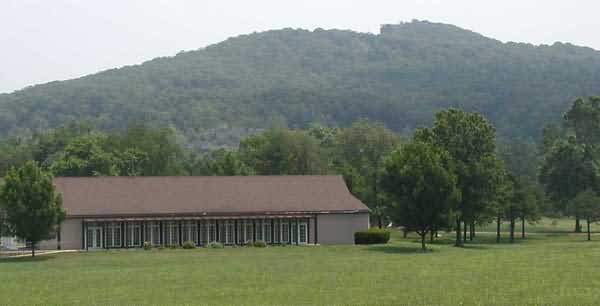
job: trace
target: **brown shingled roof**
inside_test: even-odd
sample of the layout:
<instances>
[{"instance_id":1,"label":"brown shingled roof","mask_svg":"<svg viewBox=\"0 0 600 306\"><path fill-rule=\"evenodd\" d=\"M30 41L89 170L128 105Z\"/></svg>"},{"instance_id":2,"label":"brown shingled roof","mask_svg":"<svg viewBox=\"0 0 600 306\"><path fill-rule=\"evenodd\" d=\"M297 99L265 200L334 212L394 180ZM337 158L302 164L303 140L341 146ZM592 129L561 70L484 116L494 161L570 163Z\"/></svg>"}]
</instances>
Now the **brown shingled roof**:
<instances>
[{"instance_id":1,"label":"brown shingled roof","mask_svg":"<svg viewBox=\"0 0 600 306\"><path fill-rule=\"evenodd\" d=\"M368 211L366 206L350 194L341 176L252 176L218 177L180 176L178 177L61 177L54 180L55 186L63 195L63 204L67 212L67 216L138 216L161 215L219 215L281 213L314 213Z\"/></svg>"}]
</instances>

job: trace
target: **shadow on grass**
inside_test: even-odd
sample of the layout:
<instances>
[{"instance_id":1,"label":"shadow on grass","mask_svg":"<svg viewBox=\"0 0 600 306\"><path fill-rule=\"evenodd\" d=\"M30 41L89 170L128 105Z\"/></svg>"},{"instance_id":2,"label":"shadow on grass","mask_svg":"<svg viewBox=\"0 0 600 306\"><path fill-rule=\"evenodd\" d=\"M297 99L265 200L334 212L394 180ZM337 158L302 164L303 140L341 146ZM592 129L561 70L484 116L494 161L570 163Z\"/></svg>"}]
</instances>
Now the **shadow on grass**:
<instances>
[{"instance_id":1,"label":"shadow on grass","mask_svg":"<svg viewBox=\"0 0 600 306\"><path fill-rule=\"evenodd\" d=\"M0 264L20 263L29 262L41 262L53 259L56 257L54 255L40 255L33 257L29 256L25 257L4 257L0 256Z\"/></svg>"},{"instance_id":2,"label":"shadow on grass","mask_svg":"<svg viewBox=\"0 0 600 306\"><path fill-rule=\"evenodd\" d=\"M421 249L420 245L417 247L401 246L395 245L374 245L376 246L371 246L366 248L365 250L390 254L421 254L423 253ZM431 253L432 251L433 250L429 250L425 253Z\"/></svg>"}]
</instances>

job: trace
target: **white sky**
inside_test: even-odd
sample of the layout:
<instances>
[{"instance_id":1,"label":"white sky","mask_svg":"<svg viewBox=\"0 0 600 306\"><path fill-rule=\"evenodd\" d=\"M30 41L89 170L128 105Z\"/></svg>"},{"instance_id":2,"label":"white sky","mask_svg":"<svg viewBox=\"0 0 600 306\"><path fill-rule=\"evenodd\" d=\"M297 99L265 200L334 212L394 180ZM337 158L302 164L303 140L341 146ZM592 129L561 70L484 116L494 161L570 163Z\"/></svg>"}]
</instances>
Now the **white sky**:
<instances>
[{"instance_id":1,"label":"white sky","mask_svg":"<svg viewBox=\"0 0 600 306\"><path fill-rule=\"evenodd\" d=\"M0 0L0 92L9 92L34 84L77 77L111 68L140 63L158 56L170 56L182 50L198 49L236 35L286 27L313 29L317 27L346 29L377 33L381 23L394 23L415 19L454 24L500 40L549 44L559 41L588 46L600 50L600 17L600 0L386 0L353 1L349 0L187 0L80 0Z\"/></svg>"}]
</instances>

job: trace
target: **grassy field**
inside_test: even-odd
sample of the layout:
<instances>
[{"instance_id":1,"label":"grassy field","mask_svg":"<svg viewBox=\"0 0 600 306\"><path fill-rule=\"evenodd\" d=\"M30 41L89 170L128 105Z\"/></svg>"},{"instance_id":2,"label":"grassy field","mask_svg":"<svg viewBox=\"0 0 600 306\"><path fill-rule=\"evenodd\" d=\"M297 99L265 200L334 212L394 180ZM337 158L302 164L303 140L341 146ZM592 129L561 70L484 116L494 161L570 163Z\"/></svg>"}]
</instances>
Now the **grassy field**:
<instances>
[{"instance_id":1,"label":"grassy field","mask_svg":"<svg viewBox=\"0 0 600 306\"><path fill-rule=\"evenodd\" d=\"M597 305L600 300L600 233L596 241L586 242L584 235L569 234L573 222L562 221L554 225L551 220L546 219L536 226L528 227L532 234L514 244L494 244L494 234L479 233L475 241L464 248L452 248L449 233L432 247L432 252L425 254L418 253L419 246L414 236L403 240L400 233L394 233L393 241L387 245L365 246L322 246L180 250L124 251L107 251L50 255L36 258L0 259L0 305L84 305L88 304L107 305L159 304L295 305L497 305Z\"/></svg>"}]
</instances>

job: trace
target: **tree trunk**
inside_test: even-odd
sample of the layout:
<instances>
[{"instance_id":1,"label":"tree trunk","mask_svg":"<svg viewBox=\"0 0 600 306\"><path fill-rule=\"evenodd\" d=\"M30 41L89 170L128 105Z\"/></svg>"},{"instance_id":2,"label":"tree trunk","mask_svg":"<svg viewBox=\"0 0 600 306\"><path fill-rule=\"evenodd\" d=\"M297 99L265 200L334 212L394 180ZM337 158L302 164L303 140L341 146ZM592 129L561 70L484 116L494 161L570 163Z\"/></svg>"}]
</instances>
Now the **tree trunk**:
<instances>
[{"instance_id":1,"label":"tree trunk","mask_svg":"<svg viewBox=\"0 0 600 306\"><path fill-rule=\"evenodd\" d=\"M408 230L405 228L403 228L403 238L406 239L407 237Z\"/></svg>"},{"instance_id":2,"label":"tree trunk","mask_svg":"<svg viewBox=\"0 0 600 306\"><path fill-rule=\"evenodd\" d=\"M474 221L472 221L469 225L469 240L472 241L473 241L474 235Z\"/></svg>"},{"instance_id":3,"label":"tree trunk","mask_svg":"<svg viewBox=\"0 0 600 306\"><path fill-rule=\"evenodd\" d=\"M496 242L498 243L500 242L501 234L500 236L501 222L501 218L499 214L497 217L496 223L497 221Z\"/></svg>"},{"instance_id":4,"label":"tree trunk","mask_svg":"<svg viewBox=\"0 0 600 306\"><path fill-rule=\"evenodd\" d=\"M433 243L434 239L434 232L432 229L430 232L430 243Z\"/></svg>"},{"instance_id":5,"label":"tree trunk","mask_svg":"<svg viewBox=\"0 0 600 306\"><path fill-rule=\"evenodd\" d=\"M590 224L590 219L588 216L587 221L587 240L590 241L591 241L591 237Z\"/></svg>"},{"instance_id":6,"label":"tree trunk","mask_svg":"<svg viewBox=\"0 0 600 306\"><path fill-rule=\"evenodd\" d=\"M523 215L521 218L521 238L525 238L525 218Z\"/></svg>"},{"instance_id":7,"label":"tree trunk","mask_svg":"<svg viewBox=\"0 0 600 306\"><path fill-rule=\"evenodd\" d=\"M467 223L465 220L463 223L463 237L462 241L465 242L467 241Z\"/></svg>"},{"instance_id":8,"label":"tree trunk","mask_svg":"<svg viewBox=\"0 0 600 306\"><path fill-rule=\"evenodd\" d=\"M472 237L475 238L476 236L476 232L475 221L472 221Z\"/></svg>"},{"instance_id":9,"label":"tree trunk","mask_svg":"<svg viewBox=\"0 0 600 306\"><path fill-rule=\"evenodd\" d=\"M510 243L513 243L514 241L515 223L515 219L512 215L510 218Z\"/></svg>"},{"instance_id":10,"label":"tree trunk","mask_svg":"<svg viewBox=\"0 0 600 306\"><path fill-rule=\"evenodd\" d=\"M457 217L456 220L456 235L455 246L459 247L462 246L463 246L463 244L461 240L461 222L460 218Z\"/></svg>"},{"instance_id":11,"label":"tree trunk","mask_svg":"<svg viewBox=\"0 0 600 306\"><path fill-rule=\"evenodd\" d=\"M31 247L32 257L35 257L35 243L33 242L31 242Z\"/></svg>"},{"instance_id":12,"label":"tree trunk","mask_svg":"<svg viewBox=\"0 0 600 306\"><path fill-rule=\"evenodd\" d=\"M378 225L379 229L382 229L383 225L382 217L381 214L378 214Z\"/></svg>"},{"instance_id":13,"label":"tree trunk","mask_svg":"<svg viewBox=\"0 0 600 306\"><path fill-rule=\"evenodd\" d=\"M420 235L421 237L422 251L425 252L426 252L426 246L425 242L426 232L422 232Z\"/></svg>"},{"instance_id":14,"label":"tree trunk","mask_svg":"<svg viewBox=\"0 0 600 306\"><path fill-rule=\"evenodd\" d=\"M576 215L575 218L575 233L581 233L581 228L580 219L579 215Z\"/></svg>"}]
</instances>

